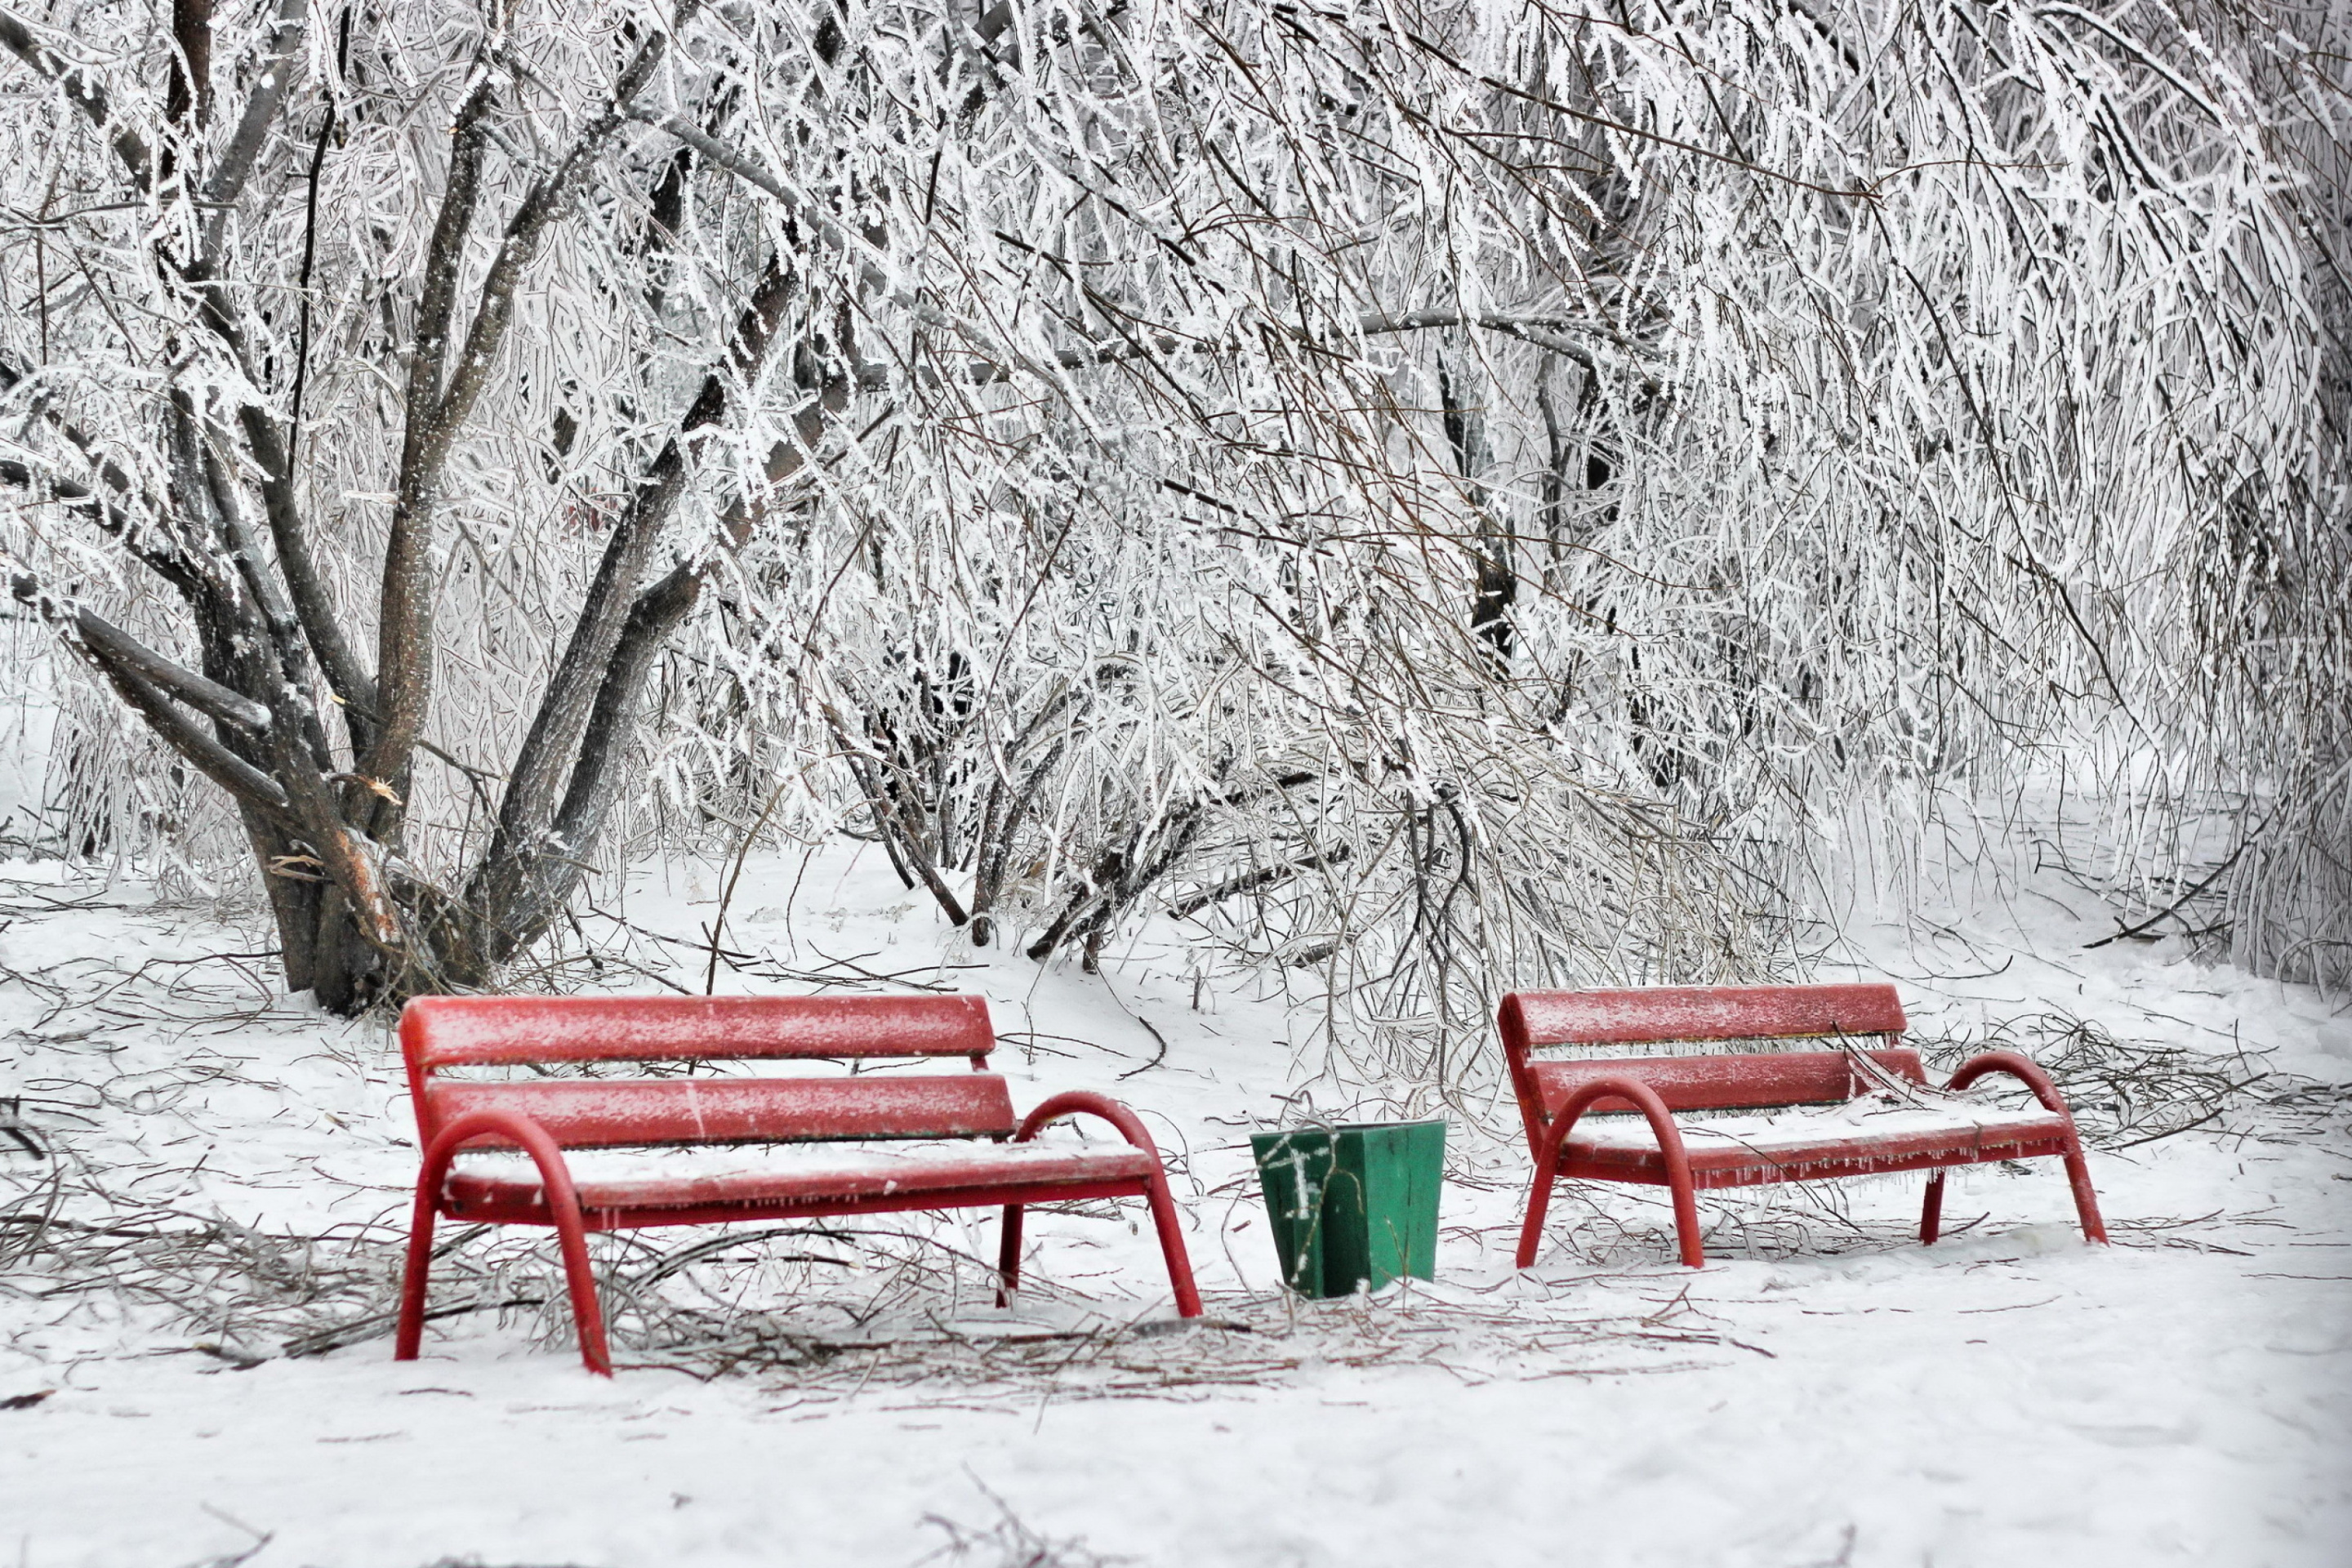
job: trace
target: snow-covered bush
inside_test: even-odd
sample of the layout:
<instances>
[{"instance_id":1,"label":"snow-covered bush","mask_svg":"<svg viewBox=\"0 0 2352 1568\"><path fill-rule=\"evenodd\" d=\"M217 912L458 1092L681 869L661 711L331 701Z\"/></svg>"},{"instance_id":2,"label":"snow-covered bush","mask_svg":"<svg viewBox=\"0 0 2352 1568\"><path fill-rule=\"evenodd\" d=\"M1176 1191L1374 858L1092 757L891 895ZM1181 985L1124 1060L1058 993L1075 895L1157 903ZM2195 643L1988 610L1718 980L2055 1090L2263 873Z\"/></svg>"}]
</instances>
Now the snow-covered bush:
<instances>
[{"instance_id":1,"label":"snow-covered bush","mask_svg":"<svg viewBox=\"0 0 2352 1568\"><path fill-rule=\"evenodd\" d=\"M1433 1075L1511 983L1742 976L1787 958L1819 819L1857 797L1972 795L2031 772L2089 783L2120 804L2112 879L2127 900L2226 889L2247 958L2313 970L2341 963L2347 659L2345 416L2342 23L2294 5L1722 3L1617 6L1025 3L319 7L293 0L181 36L144 11L7 16L5 275L31 280L0 326L1 472L28 501L0 523L18 586L178 754L233 797L276 904L293 979L347 1001L421 985L480 984L549 927L598 858L781 809L871 834L976 937L1086 952L1156 910L1251 962L1317 972L1338 1016L1402 1068Z\"/></svg>"}]
</instances>

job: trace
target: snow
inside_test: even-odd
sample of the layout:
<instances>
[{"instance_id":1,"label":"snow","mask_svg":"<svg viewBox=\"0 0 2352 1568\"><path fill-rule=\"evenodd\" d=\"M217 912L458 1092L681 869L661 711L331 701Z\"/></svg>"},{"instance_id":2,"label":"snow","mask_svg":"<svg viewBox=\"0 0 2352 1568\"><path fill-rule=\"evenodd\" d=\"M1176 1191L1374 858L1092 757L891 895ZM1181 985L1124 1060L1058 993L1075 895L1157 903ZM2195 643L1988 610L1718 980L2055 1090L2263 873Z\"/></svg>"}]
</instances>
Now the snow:
<instances>
[{"instance_id":1,"label":"snow","mask_svg":"<svg viewBox=\"0 0 2352 1568\"><path fill-rule=\"evenodd\" d=\"M0 1418L0 1557L26 1568L199 1563L248 1551L253 1565L911 1563L963 1542L962 1562L1274 1565L1528 1561L1540 1552L1655 1564L2335 1564L2352 1559L2352 1152L2340 1094L2244 1099L2208 1127L2091 1157L2117 1246L2084 1245L2055 1161L1956 1173L1937 1247L1909 1244L1919 1177L1708 1196L1708 1268L1674 1267L1656 1194L1564 1190L1536 1269L1509 1268L1527 1155L1488 1085L1451 1122L1438 1280L1330 1304L1283 1298L1248 1168L1247 1132L1303 1115L1376 1117L1382 1105L1306 1051L1307 1019L1235 982L1204 994L1150 941L1108 956L1101 977L970 950L877 867L840 856L818 877L792 861L752 862L730 941L801 973L889 973L988 994L1019 1107L1061 1089L1100 1089L1138 1107L1168 1153L1213 1326L1175 1329L1139 1200L1032 1215L1028 1289L1007 1315L964 1261L923 1289L861 1296L887 1270L814 1272L831 1359L698 1379L621 1339L616 1381L585 1375L548 1313L484 1311L438 1321L421 1363L394 1364L383 1336L310 1357L100 1294L38 1296L33 1274L0 1275L0 1397L48 1394ZM400 1219L415 1152L391 1036L268 996L265 962L187 962L267 945L205 912L17 865L0 882L9 1093L111 1189L170 1212L310 1234ZM2315 993L2192 962L2171 942L2082 950L2105 925L2040 901L1938 919L1938 931L1859 921L1850 963L1823 972L1895 979L1922 1038L1978 1038L2002 1023L2063 1011L2133 1041L2262 1053L2264 1067L2336 1087L2352 1080L2352 1026ZM628 919L690 943L713 900L704 878L640 878ZM943 1257L988 1257L992 1216L877 1216ZM919 1329L943 1349L859 1359ZM30 1162L0 1152L0 1180L31 1184ZM793 910L756 905L798 882L809 890Z\"/></svg>"},{"instance_id":2,"label":"snow","mask_svg":"<svg viewBox=\"0 0 2352 1568\"><path fill-rule=\"evenodd\" d=\"M622 1206L633 1202L742 1201L754 1194L782 1197L847 1189L888 1194L902 1186L934 1189L975 1178L1070 1182L1149 1174L1149 1158L1118 1142L1084 1146L1042 1140L1013 1147L972 1142L866 1147L847 1151L827 1146L593 1151L565 1157L583 1203L587 1207ZM530 1156L510 1152L464 1155L457 1161L453 1187L468 1198L539 1202L540 1181Z\"/></svg>"},{"instance_id":3,"label":"snow","mask_svg":"<svg viewBox=\"0 0 2352 1568\"><path fill-rule=\"evenodd\" d=\"M1677 1124L1691 1152L1728 1145L1767 1154L1815 1146L1827 1140L1861 1136L1904 1137L1978 1133L2007 1134L2000 1142L2015 1142L2021 1134L2053 1131L2063 1124L2048 1112L1979 1109L1960 1105L1920 1107L1870 1094L1832 1107L1793 1110L1782 1112L1689 1120ZM1655 1151L1658 1142L1646 1121L1628 1116L1580 1122L1570 1142L1596 1149Z\"/></svg>"}]
</instances>

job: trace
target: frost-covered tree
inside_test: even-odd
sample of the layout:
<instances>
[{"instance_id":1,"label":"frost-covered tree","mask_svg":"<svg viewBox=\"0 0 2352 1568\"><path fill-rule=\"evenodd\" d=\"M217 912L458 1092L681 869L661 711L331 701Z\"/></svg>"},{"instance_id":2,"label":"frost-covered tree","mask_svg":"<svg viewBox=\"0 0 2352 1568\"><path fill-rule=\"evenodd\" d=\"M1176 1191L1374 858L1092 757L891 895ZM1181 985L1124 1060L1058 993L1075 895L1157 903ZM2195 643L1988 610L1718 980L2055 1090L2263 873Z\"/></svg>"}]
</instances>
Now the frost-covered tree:
<instances>
[{"instance_id":1,"label":"frost-covered tree","mask_svg":"<svg viewBox=\"0 0 2352 1568\"><path fill-rule=\"evenodd\" d=\"M561 918L615 816L661 788L746 814L783 786L843 804L958 925L1087 950L1154 906L1266 963L1318 967L1425 1068L1510 979L1739 973L1771 962L1806 817L1853 790L1972 778L2053 746L2101 747L2187 803L2223 788L2275 845L2344 763L2347 726L2340 129L2326 12L2253 5L1706 5L871 4L247 5L0 10L9 50L0 472L24 500L4 524L14 584L151 733L235 801L297 984L341 1007L421 986L482 984Z\"/></svg>"}]
</instances>

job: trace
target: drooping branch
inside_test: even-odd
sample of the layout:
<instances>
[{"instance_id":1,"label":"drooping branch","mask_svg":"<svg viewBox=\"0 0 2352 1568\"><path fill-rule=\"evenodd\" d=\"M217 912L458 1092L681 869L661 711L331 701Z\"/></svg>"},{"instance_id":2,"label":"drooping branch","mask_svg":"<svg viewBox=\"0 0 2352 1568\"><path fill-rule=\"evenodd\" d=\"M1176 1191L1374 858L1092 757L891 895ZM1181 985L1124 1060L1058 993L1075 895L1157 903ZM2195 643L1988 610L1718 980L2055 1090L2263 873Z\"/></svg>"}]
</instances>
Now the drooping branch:
<instances>
[{"instance_id":1,"label":"drooping branch","mask_svg":"<svg viewBox=\"0 0 2352 1568\"><path fill-rule=\"evenodd\" d=\"M630 610L598 689L579 758L555 820L554 836L560 844L587 847L596 843L606 814L617 796L615 772L624 763L636 732L636 716L649 669L698 602L708 571L698 563L681 563L637 596ZM542 916L551 916L557 900L544 895L539 901Z\"/></svg>"},{"instance_id":2,"label":"drooping branch","mask_svg":"<svg viewBox=\"0 0 2352 1568\"><path fill-rule=\"evenodd\" d=\"M0 42L37 74L55 84L73 106L100 132L111 132L111 145L140 192L146 192L153 176L152 155L145 142L132 128L114 124L108 96L89 70L68 60L40 41L30 26L10 11L0 9Z\"/></svg>"},{"instance_id":3,"label":"drooping branch","mask_svg":"<svg viewBox=\"0 0 2352 1568\"><path fill-rule=\"evenodd\" d=\"M644 474L613 531L557 670L550 681L512 771L500 823L500 837L519 844L554 814L557 797L631 607L652 549L684 495L699 443L695 437L717 426L727 413L730 382L746 390L755 382L771 352L794 280L780 264L772 261L740 319L728 350L729 373L711 373L671 437Z\"/></svg>"},{"instance_id":4,"label":"drooping branch","mask_svg":"<svg viewBox=\"0 0 2352 1568\"><path fill-rule=\"evenodd\" d=\"M1349 858L1351 847L1342 842L1326 853L1314 853L1236 874L1171 902L1167 911L1171 919L1186 919L1218 903L1244 895L1266 891L1302 874L1339 865Z\"/></svg>"},{"instance_id":5,"label":"drooping branch","mask_svg":"<svg viewBox=\"0 0 2352 1568\"><path fill-rule=\"evenodd\" d=\"M934 328L955 329L962 324L910 291L891 289L868 241L793 190L753 156L721 141L681 117L652 106L638 106L631 117L672 137L709 163L782 203L786 211L860 259L860 284L877 299ZM1352 324L1357 334L1367 338L1471 325L1500 332L1570 359L1592 374L1601 370L1592 347L1573 333L1599 339L1628 358L1647 357L1611 323L1547 312L1475 311L1439 307L1416 310L1362 311ZM1239 347L1170 331L1148 331L1107 342L1063 347L1054 353L1053 363L1065 371L1112 365L1153 356L1234 351ZM982 385L1012 379L1013 361L973 353L965 376ZM888 379L886 366L861 367L861 384L880 384ZM1660 390L1654 377L1642 372L1639 381L1649 391Z\"/></svg>"},{"instance_id":6,"label":"drooping branch","mask_svg":"<svg viewBox=\"0 0 2352 1568\"><path fill-rule=\"evenodd\" d=\"M129 668L100 658L92 662L162 741L239 802L267 812L284 813L289 802L282 785L275 779L238 757L192 721L162 691Z\"/></svg>"},{"instance_id":7,"label":"drooping branch","mask_svg":"<svg viewBox=\"0 0 2352 1568\"><path fill-rule=\"evenodd\" d=\"M32 491L90 520L104 535L116 541L131 558L149 567L193 604L206 603L218 593L218 579L207 562L201 565L177 541L155 542L148 527L122 503L123 489L110 485L111 497L79 482L40 470L22 459L0 457L0 482ZM121 480L121 475L109 467L101 470L110 479Z\"/></svg>"},{"instance_id":8,"label":"drooping branch","mask_svg":"<svg viewBox=\"0 0 2352 1568\"><path fill-rule=\"evenodd\" d=\"M1511 614L1517 596L1517 582L1509 531L1496 516L1496 500L1481 479L1489 460L1483 403L1463 396L1464 368L1441 354L1437 369L1442 426L1463 486L1465 503L1476 520L1476 542L1470 551L1475 575L1475 595L1469 623L1473 634L1487 645L1496 672L1507 672L1513 642Z\"/></svg>"},{"instance_id":9,"label":"drooping branch","mask_svg":"<svg viewBox=\"0 0 2352 1568\"><path fill-rule=\"evenodd\" d=\"M628 732L625 716L636 688L623 666L640 668L659 645L640 646L658 630L665 638L699 593L699 571L640 594L637 590L654 548L685 493L699 447L728 413L730 385L749 393L769 358L796 283L781 261L772 261L728 344L726 369L710 373L675 434L645 472L614 530L556 671L545 690L509 780L496 833L472 883L467 902L498 927L512 925L511 909L531 910L541 901L531 890L541 879L532 865L546 852L540 842L551 822L565 815L601 822L603 805L590 813L580 804L584 767L594 795L607 784L601 763L586 760ZM600 731L599 713L614 702L624 704L601 723L620 725L618 735ZM565 853L569 837L559 826L555 852Z\"/></svg>"},{"instance_id":10,"label":"drooping branch","mask_svg":"<svg viewBox=\"0 0 2352 1568\"><path fill-rule=\"evenodd\" d=\"M259 730L268 725L268 710L150 650L118 627L85 609L67 605L47 592L31 574L19 570L10 572L10 595L65 631L65 641L96 668L142 717L155 735L238 801L265 812L281 814L289 806L286 791L277 781L234 752L189 717L157 682L166 683L183 699L216 717Z\"/></svg>"},{"instance_id":11,"label":"drooping branch","mask_svg":"<svg viewBox=\"0 0 2352 1568\"><path fill-rule=\"evenodd\" d=\"M257 68L258 75L230 140L206 181L203 194L209 209L204 221L198 263L208 273L214 268L230 213L241 196L273 122L283 106L293 74L293 63L307 30L309 0L279 0L276 23Z\"/></svg>"},{"instance_id":12,"label":"drooping branch","mask_svg":"<svg viewBox=\"0 0 2352 1568\"><path fill-rule=\"evenodd\" d=\"M839 747L858 784L894 865L909 886L919 879L953 926L964 927L973 917L944 879L927 837L917 822L909 820L903 796L881 769L889 767L888 762L864 752L849 723L828 704L823 709Z\"/></svg>"},{"instance_id":13,"label":"drooping branch","mask_svg":"<svg viewBox=\"0 0 2352 1568\"><path fill-rule=\"evenodd\" d=\"M2337 697L2306 668L2341 650L2306 606L2341 542L2313 525L2340 485L2302 409L2342 247L2272 148L2336 122L2294 123L2159 16L1858 10L1727 0L1703 26L1642 2L1620 12L1422 10L1391 23L1251 0L1201 16L1126 7L1058 33L1029 0L870 20L852 8L740 7L626 102L611 88L644 40L645 0L497 12L472 79L452 87L448 42L485 31L464 0L355 8L368 35L332 116L311 120L305 56L259 82L285 0L246 0L231 36L177 26L183 78L165 106L166 18L211 13L218 0L76 10L87 45L41 27L19 95L1 242L38 257L0 332L33 382L6 395L5 542L50 577L137 551L188 603L184 625L145 639L269 714L257 732L90 635L76 649L133 678L131 720L164 710L285 786L287 808L253 833L299 944L346 951L365 991L431 980L444 931L509 957L560 913L651 764L716 817L782 754L832 811L874 795L982 927L1018 909L1063 946L1097 942L1160 886L1264 914L1236 948L1387 971L1377 1027L1400 1040L1487 1014L1480 986L1607 973L1632 952L1704 979L1759 951L1700 862L1766 857L1787 821L1875 771L1961 768L2091 710L2095 661L2034 575L2054 562L2145 722L2204 678L2163 643L2172 566L2231 702L2300 738ZM808 416L737 493L782 378L677 357L737 310L776 238L803 289L780 324ZM424 764L425 712L460 754L516 759L513 777L468 768L465 815ZM1213 781L1305 765L1331 780L1309 808L1244 799ZM142 126L166 206L130 194L113 116ZM825 701L876 759L852 782L809 716ZM724 582L741 643L707 659L696 619ZM339 698L357 759L341 772L310 726ZM644 744L654 686L698 747ZM376 518L310 498L395 496L389 561ZM597 182L623 165L660 174L651 208ZM843 423L849 397L884 390L877 441ZM389 568L379 606L341 601L344 574ZM552 625L548 690L512 698ZM461 489L473 559L443 552ZM632 124L572 162L578 140L617 113ZM531 460L553 404L561 463ZM823 480L778 483L815 451Z\"/></svg>"},{"instance_id":14,"label":"drooping branch","mask_svg":"<svg viewBox=\"0 0 2352 1568\"><path fill-rule=\"evenodd\" d=\"M478 931L470 952L474 963L494 967L539 939L555 920L585 868L619 791L619 773L635 737L638 713L648 672L700 597L706 570L698 563L681 563L636 597L630 607L597 688L563 801L542 841L527 855L509 853L493 868L496 876L478 879L467 900Z\"/></svg>"},{"instance_id":15,"label":"drooping branch","mask_svg":"<svg viewBox=\"0 0 2352 1568\"><path fill-rule=\"evenodd\" d=\"M608 107L582 130L554 169L533 184L509 219L499 249L479 289L474 314L454 370L434 405L435 423L452 432L466 424L489 376L511 320L516 289L550 229L568 213L586 186L594 164L630 120L625 108L646 89L664 55L670 36L657 31L646 40L614 84ZM699 7L702 0L688 0L679 7L677 25L682 26Z\"/></svg>"},{"instance_id":16,"label":"drooping branch","mask_svg":"<svg viewBox=\"0 0 2352 1568\"><path fill-rule=\"evenodd\" d=\"M249 405L239 409L238 422L258 469L259 485L276 557L295 615L331 691L349 710L355 750L364 752L377 702L375 689L345 634L311 545L309 526L299 507L289 445L278 419L265 409Z\"/></svg>"}]
</instances>

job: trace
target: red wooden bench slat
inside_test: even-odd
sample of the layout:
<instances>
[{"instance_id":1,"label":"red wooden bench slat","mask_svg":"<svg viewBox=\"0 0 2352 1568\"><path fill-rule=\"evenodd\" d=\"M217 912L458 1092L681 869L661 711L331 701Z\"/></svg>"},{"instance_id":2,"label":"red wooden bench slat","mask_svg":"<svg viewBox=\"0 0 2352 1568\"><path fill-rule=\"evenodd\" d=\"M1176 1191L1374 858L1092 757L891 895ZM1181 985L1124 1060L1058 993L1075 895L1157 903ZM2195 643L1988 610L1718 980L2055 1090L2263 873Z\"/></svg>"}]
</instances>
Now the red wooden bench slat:
<instances>
[{"instance_id":1,"label":"red wooden bench slat","mask_svg":"<svg viewBox=\"0 0 2352 1568\"><path fill-rule=\"evenodd\" d=\"M785 1205L814 1200L858 1200L900 1194L911 1196L1000 1187L1013 1181L1039 1187L1140 1181L1159 1168L1152 1156L1130 1147L1052 1149L982 1144L961 1157L817 1169L752 1170L601 1180L592 1175L574 1184L584 1210L622 1210ZM452 1173L446 1189L456 1218L472 1218L471 1209L523 1206L543 1210L541 1183L526 1167L526 1173L487 1175L461 1169Z\"/></svg>"},{"instance_id":2,"label":"red wooden bench slat","mask_svg":"<svg viewBox=\"0 0 2352 1568\"><path fill-rule=\"evenodd\" d=\"M1099 1182L1008 1184L1001 1175L980 1186L748 1203L740 1202L580 1210L583 1233L762 1221L814 1219L836 1215L1002 1205L1012 1207L1135 1196L1143 1191L1139 1178L1127 1177ZM449 1210L449 1217L467 1223L550 1225L553 1220L544 1203L530 1202Z\"/></svg>"},{"instance_id":3,"label":"red wooden bench slat","mask_svg":"<svg viewBox=\"0 0 2352 1568\"><path fill-rule=\"evenodd\" d=\"M1630 988L1511 994L1502 1003L1496 1020L1536 1167L1517 1255L1521 1268L1533 1264L1552 1186L1559 1179L1600 1179L1669 1186L1683 1261L1694 1268L1703 1263L1695 1193L1697 1189L1924 1169L1932 1171L1919 1224L1923 1244L1937 1240L1946 1167L2049 1154L2063 1157L2085 1237L2102 1242L2106 1237L2072 1117L2046 1074L2026 1059L2006 1051L1985 1052L1954 1072L1950 1089L1960 1091L1989 1071L2022 1079L2049 1114L2047 1118L1923 1130L1889 1125L1875 1132L1851 1122L1822 1127L1820 1137L1750 1147L1673 1124L1676 1112L1766 1109L1849 1100L1871 1089L1848 1051L1786 1051L1544 1060L1534 1055L1544 1047L1836 1037L1885 1036L1889 1045L1862 1052L1900 1079L1926 1083L1918 1053L1891 1044L1908 1026L1892 985L1869 984L1811 986ZM1586 1114L1639 1112L1655 1140L1647 1145L1580 1133ZM1612 1079L1622 1092L1595 1092Z\"/></svg>"},{"instance_id":4,"label":"red wooden bench slat","mask_svg":"<svg viewBox=\"0 0 2352 1568\"><path fill-rule=\"evenodd\" d=\"M1826 1133L1818 1140L1757 1149L1691 1139L1685 1145L1685 1158L1699 1186L1738 1185L1843 1174L1874 1174L1932 1164L1972 1163L2065 1152L2069 1134L2063 1121L2053 1116L2033 1123L1893 1133ZM1571 1136L1564 1145L1563 1176L1667 1184L1667 1164L1658 1148L1591 1147Z\"/></svg>"},{"instance_id":5,"label":"red wooden bench slat","mask_svg":"<svg viewBox=\"0 0 2352 1568\"><path fill-rule=\"evenodd\" d=\"M599 1373L612 1371L585 1238L588 1231L840 1213L1003 1205L999 1275L1005 1296L1017 1286L1024 1205L1086 1197L1146 1197L1181 1317L1202 1312L1165 1173L1147 1129L1124 1105L1085 1091L1054 1096L1016 1122L1006 1080L984 1068L995 1043L984 999L962 994L906 997L426 997L408 1003L400 1028L423 1152L395 1344L397 1360L420 1354L434 1227L440 1215L556 1228L584 1363ZM992 1139L950 1159L814 1161L800 1166L575 1182L564 1151L627 1146L833 1143L866 1140ZM629 1061L955 1057L970 1059L970 1073L635 1079L451 1079L446 1068ZM1074 1114L1108 1120L1125 1146L1045 1151L1030 1140L1047 1124ZM487 1175L455 1166L462 1151L522 1149L529 1175Z\"/></svg>"},{"instance_id":6,"label":"red wooden bench slat","mask_svg":"<svg viewBox=\"0 0 2352 1568\"><path fill-rule=\"evenodd\" d=\"M1706 1057L1696 1056L1532 1062L1528 1069L1538 1088L1547 1121L1583 1084L1610 1076L1636 1076L1656 1091L1671 1111L1704 1111L1843 1102L1861 1091L1853 1062L1842 1052L1789 1052ZM1896 1077L1925 1084L1924 1066L1916 1049L1897 1047L1871 1050L1868 1055ZM1587 1114L1634 1113L1639 1109L1622 1097L1595 1101Z\"/></svg>"},{"instance_id":7,"label":"red wooden bench slat","mask_svg":"<svg viewBox=\"0 0 2352 1568\"><path fill-rule=\"evenodd\" d=\"M1937 1171L2005 1159L2037 1159L2050 1153L2063 1157L2072 1145L2064 1135L1961 1143L1923 1137L1878 1140L1824 1140L1811 1150L1774 1151L1769 1160L1726 1152L1691 1150L1691 1184L1703 1190L1844 1178L1848 1175L1902 1175L1907 1171ZM1593 1180L1597 1183L1636 1183L1646 1187L1671 1187L1663 1156L1641 1157L1624 1150L1607 1150L1591 1157L1575 1151L1570 1138L1568 1156L1559 1162L1560 1180Z\"/></svg>"},{"instance_id":8,"label":"red wooden bench slat","mask_svg":"<svg viewBox=\"0 0 2352 1568\"><path fill-rule=\"evenodd\" d=\"M983 998L967 995L793 997L426 997L412 1002L403 1013L402 1036L412 1070L449 1066L619 1060L962 1056L985 1058L995 1044Z\"/></svg>"},{"instance_id":9,"label":"red wooden bench slat","mask_svg":"<svg viewBox=\"0 0 2352 1568\"><path fill-rule=\"evenodd\" d=\"M858 1077L608 1080L583 1079L494 1084L437 1081L426 1085L423 1130L425 1141L467 1111L499 1107L521 1110L569 1149L659 1144L1009 1136L1017 1124L1006 1082L995 1074L961 1073L950 1075L862 1075ZM510 1139L483 1138L478 1146L513 1146Z\"/></svg>"},{"instance_id":10,"label":"red wooden bench slat","mask_svg":"<svg viewBox=\"0 0 2352 1568\"><path fill-rule=\"evenodd\" d=\"M1900 1035L1908 1026L1894 986L1881 983L1826 985L1732 987L1656 987L1515 993L1505 999L1500 1023L1507 1040L1515 1037L1521 1046L1626 1044L1864 1035Z\"/></svg>"}]
</instances>

